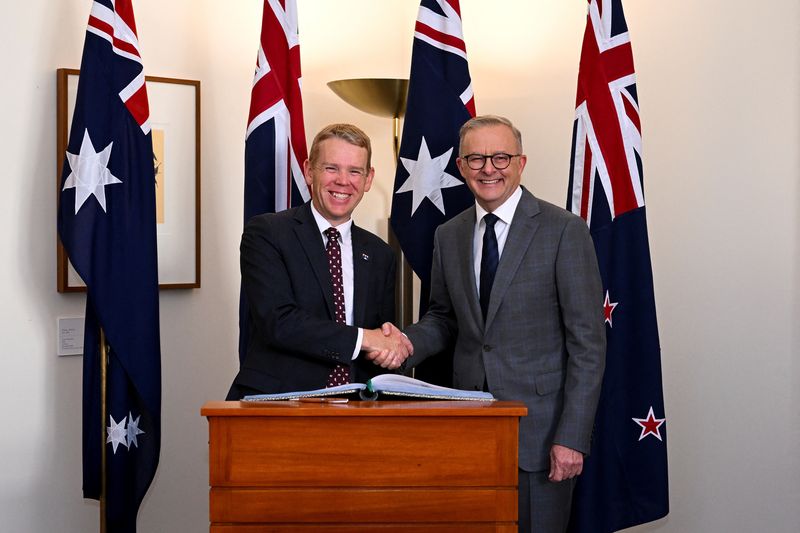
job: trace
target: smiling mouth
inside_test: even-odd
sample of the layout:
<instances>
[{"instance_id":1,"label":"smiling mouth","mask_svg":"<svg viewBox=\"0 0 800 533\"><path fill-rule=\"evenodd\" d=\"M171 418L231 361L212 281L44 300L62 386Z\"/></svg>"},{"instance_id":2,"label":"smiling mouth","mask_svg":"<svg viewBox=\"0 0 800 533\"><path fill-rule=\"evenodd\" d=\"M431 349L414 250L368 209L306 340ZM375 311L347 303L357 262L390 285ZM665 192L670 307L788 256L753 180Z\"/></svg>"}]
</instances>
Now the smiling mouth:
<instances>
[{"instance_id":1,"label":"smiling mouth","mask_svg":"<svg viewBox=\"0 0 800 533\"><path fill-rule=\"evenodd\" d=\"M494 179L483 179L479 180L480 183L486 185L493 185L499 183L501 180L498 178Z\"/></svg>"},{"instance_id":2,"label":"smiling mouth","mask_svg":"<svg viewBox=\"0 0 800 533\"><path fill-rule=\"evenodd\" d=\"M330 191L328 193L336 199L340 200L344 200L348 199L351 195L346 193L342 193Z\"/></svg>"}]
</instances>

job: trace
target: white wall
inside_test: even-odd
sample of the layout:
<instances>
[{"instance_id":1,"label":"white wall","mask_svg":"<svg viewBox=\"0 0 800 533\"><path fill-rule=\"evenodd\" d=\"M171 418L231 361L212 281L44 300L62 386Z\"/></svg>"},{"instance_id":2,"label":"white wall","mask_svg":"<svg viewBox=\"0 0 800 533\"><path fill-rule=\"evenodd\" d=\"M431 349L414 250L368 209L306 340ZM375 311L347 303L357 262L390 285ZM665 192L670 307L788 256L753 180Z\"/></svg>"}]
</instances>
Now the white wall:
<instances>
[{"instance_id":1,"label":"white wall","mask_svg":"<svg viewBox=\"0 0 800 533\"><path fill-rule=\"evenodd\" d=\"M800 7L796 0L774 0L762 10L743 0L626 1L638 75L645 148L645 179L661 338L668 423L672 513L667 519L636 530L665 532L795 531L800 519L799 398L800 308L800 187ZM55 317L83 313L83 296L55 293L55 68L78 67L90 2L32 0L11 6L0 20L3 114L0 155L4 168L0 234L7 259L0 264L3 300L0 310L0 401L2 405L0 508L4 532L96 531L98 504L80 498L80 435L81 357L55 357ZM136 2L135 7L147 74L202 80L202 290L162 292L161 305L164 398L162 455L158 474L140 512L140 531L203 531L207 526L207 427L198 410L205 400L222 398L236 369L239 234L241 229L243 137L260 23L261 0ZM564 204L576 74L586 6L582 0L497 1L461 0L465 34L479 111L509 115L522 130L530 162L524 183L540 197ZM374 138L377 181L356 217L360 224L384 236L393 176L389 120L364 115L341 102L324 85L328 80L352 77L407 77L417 0L299 0L307 134L336 119L357 122Z\"/></svg>"}]
</instances>

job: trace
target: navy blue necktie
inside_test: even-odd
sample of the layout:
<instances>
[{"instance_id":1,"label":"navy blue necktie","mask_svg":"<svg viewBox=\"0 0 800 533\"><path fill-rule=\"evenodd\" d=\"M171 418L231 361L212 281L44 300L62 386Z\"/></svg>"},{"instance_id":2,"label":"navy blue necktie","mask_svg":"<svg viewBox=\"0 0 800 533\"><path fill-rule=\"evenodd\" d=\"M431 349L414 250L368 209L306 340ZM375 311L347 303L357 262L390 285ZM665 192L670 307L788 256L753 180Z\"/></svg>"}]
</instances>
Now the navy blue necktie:
<instances>
[{"instance_id":1,"label":"navy blue necktie","mask_svg":"<svg viewBox=\"0 0 800 533\"><path fill-rule=\"evenodd\" d=\"M482 254L480 270L480 304L484 320L486 319L491 291L497 268L499 261L499 253L497 240L494 225L499 220L496 215L489 213L483 217L486 226L483 238Z\"/></svg>"}]
</instances>

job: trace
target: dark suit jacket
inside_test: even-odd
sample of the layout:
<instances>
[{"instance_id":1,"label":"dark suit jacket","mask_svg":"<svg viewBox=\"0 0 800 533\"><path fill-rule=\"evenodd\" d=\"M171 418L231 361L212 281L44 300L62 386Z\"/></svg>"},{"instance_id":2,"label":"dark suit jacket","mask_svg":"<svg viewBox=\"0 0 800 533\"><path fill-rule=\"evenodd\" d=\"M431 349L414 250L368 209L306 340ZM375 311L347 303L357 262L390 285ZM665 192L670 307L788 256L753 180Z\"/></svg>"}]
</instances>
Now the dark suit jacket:
<instances>
[{"instance_id":1,"label":"dark suit jacket","mask_svg":"<svg viewBox=\"0 0 800 533\"><path fill-rule=\"evenodd\" d=\"M353 362L352 353L356 346L357 327L374 328L394 319L395 258L389 246L376 236L354 225L351 232L354 275L353 326L335 323L332 288L324 242L310 208L307 204L275 214L260 215L252 218L245 227L240 249L242 280L250 311L250 335L245 359L228 395L229 400L253 393L272 393L323 388L332 369L338 364L353 365L352 377L360 383L383 370L361 355Z\"/></svg>"},{"instance_id":2,"label":"dark suit jacket","mask_svg":"<svg viewBox=\"0 0 800 533\"><path fill-rule=\"evenodd\" d=\"M498 399L522 401L528 406L528 415L520 420L519 466L526 471L540 471L550 469L549 448L555 443L588 453L605 360L605 332L601 283L593 243L583 220L565 210L538 199L524 189L512 221L493 285L485 325L481 313L473 266L473 237L476 213L474 205L438 228L435 238L430 306L426 315L416 324L405 329L416 350L409 366L444 349L451 337L456 336L453 382L456 388L480 390L486 381L489 389Z\"/></svg>"}]
</instances>

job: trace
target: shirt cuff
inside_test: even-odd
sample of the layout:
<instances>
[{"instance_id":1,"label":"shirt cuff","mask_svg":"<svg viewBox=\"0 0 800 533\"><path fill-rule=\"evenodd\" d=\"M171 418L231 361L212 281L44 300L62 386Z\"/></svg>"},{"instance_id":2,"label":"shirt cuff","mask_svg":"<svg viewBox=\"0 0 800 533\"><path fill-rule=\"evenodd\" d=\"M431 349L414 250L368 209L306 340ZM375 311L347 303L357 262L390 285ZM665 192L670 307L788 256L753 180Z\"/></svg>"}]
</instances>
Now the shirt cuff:
<instances>
[{"instance_id":1,"label":"shirt cuff","mask_svg":"<svg viewBox=\"0 0 800 533\"><path fill-rule=\"evenodd\" d=\"M353 354L351 360L355 360L358 356L361 350L360 348L362 343L363 337L363 328L358 328L358 333L357 340Z\"/></svg>"}]
</instances>

